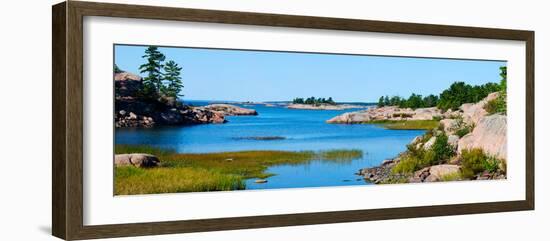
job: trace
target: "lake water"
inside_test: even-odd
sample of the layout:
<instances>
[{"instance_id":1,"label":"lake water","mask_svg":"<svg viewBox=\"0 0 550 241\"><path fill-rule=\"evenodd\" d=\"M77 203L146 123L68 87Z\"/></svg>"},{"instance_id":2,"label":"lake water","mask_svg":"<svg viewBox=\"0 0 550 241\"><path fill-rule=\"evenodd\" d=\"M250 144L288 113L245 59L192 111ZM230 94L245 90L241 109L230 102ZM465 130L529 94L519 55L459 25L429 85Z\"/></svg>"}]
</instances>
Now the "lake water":
<instances>
[{"instance_id":1,"label":"lake water","mask_svg":"<svg viewBox=\"0 0 550 241\"><path fill-rule=\"evenodd\" d=\"M422 130L386 130L376 125L364 124L349 125L341 124L328 124L324 122L337 115L354 110L298 110L279 107L269 107L262 105L237 105L242 107L255 109L260 115L254 116L227 116L228 123L222 124L212 124L178 127L163 127L147 129L116 129L115 144L145 144L163 148L175 148L178 152L195 153L255 150L317 151L336 149L357 149L363 151L363 157L349 162L312 161L306 164L296 165L282 165L269 167L267 171L277 175L267 178L268 182L260 184L254 183L254 179L247 180L246 189L258 189L358 185L365 185L369 184L355 174L359 169L378 165L385 159L392 158L406 149L406 145L415 137L422 134ZM259 140L241 139L245 137L258 137L260 136L280 136L286 138L282 140ZM194 102L195 105L202 105L207 103Z\"/></svg>"}]
</instances>

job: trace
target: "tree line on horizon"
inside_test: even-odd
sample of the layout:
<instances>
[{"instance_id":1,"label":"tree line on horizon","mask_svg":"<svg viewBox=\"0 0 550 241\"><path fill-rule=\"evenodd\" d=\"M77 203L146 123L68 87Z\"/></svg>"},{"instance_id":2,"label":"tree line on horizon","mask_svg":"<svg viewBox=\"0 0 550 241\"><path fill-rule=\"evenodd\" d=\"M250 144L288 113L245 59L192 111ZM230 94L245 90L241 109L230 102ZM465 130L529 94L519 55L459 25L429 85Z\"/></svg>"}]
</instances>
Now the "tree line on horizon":
<instances>
[{"instance_id":1,"label":"tree line on horizon","mask_svg":"<svg viewBox=\"0 0 550 241\"><path fill-rule=\"evenodd\" d=\"M160 52L156 46L149 46L146 50L142 58L146 59L146 63L139 66L140 74L147 74L143 79L143 86L139 93L142 98L151 99L156 99L159 97L172 97L177 98L181 96L180 91L184 88L181 76L181 72L182 68L175 61L170 60L165 63L166 57L162 52ZM113 72L118 73L123 72L115 63Z\"/></svg>"},{"instance_id":2,"label":"tree line on horizon","mask_svg":"<svg viewBox=\"0 0 550 241\"><path fill-rule=\"evenodd\" d=\"M332 97L327 98L329 99L323 98L316 98L312 96L313 97L305 98L307 99L296 97L298 98L293 99L292 103L295 104L301 104L318 105L322 104L335 105L336 103L332 98Z\"/></svg>"},{"instance_id":3,"label":"tree line on horizon","mask_svg":"<svg viewBox=\"0 0 550 241\"><path fill-rule=\"evenodd\" d=\"M506 82L507 68L504 66L500 68L501 74L500 72L501 79L500 83L488 83L481 85L470 85L463 82L454 82L450 87L446 89L437 96L432 94L424 97L421 95L413 93L407 98L403 98L399 96L381 96L378 101L377 105L378 107L389 106L397 106L401 108L418 108L437 107L440 109L445 110L449 109L456 110L464 103L474 103L481 100L491 93L500 91L504 97L499 97L499 110L505 112L506 108L505 98L506 94Z\"/></svg>"}]
</instances>

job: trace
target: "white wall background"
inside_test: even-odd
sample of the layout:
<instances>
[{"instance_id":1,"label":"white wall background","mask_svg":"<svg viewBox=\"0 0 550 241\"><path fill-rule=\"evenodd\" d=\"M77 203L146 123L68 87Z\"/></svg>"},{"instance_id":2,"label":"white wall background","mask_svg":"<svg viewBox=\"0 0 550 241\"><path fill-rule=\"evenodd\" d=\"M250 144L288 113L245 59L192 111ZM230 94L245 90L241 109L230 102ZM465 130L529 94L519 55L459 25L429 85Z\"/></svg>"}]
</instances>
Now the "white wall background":
<instances>
[{"instance_id":1,"label":"white wall background","mask_svg":"<svg viewBox=\"0 0 550 241\"><path fill-rule=\"evenodd\" d=\"M544 171L550 169L549 159L542 154L549 143L544 136L550 134L549 127L544 125L550 117L544 106L550 99L547 93L550 89L550 74L542 67L550 65L550 29L547 23L550 19L545 1L526 0L522 1L465 0L459 1L422 1L392 0L380 1L342 0L323 1L317 0L289 0L267 1L238 0L162 1L129 0L123 2L166 4L194 8L247 11L382 20L536 30L536 147L538 151L536 155L536 211L383 221L218 232L156 236L155 240L226 241L237 240L344 240L349 239L380 240L542 240L549 237L548 224L550 217L550 190L547 186L550 182L550 175ZM0 41L2 48L0 56L0 158L2 162L0 170L0 240L57 240L50 235L51 203L51 34L51 5L59 1L6 1L0 11L2 37ZM154 237L121 238L121 240L150 240Z\"/></svg>"}]
</instances>

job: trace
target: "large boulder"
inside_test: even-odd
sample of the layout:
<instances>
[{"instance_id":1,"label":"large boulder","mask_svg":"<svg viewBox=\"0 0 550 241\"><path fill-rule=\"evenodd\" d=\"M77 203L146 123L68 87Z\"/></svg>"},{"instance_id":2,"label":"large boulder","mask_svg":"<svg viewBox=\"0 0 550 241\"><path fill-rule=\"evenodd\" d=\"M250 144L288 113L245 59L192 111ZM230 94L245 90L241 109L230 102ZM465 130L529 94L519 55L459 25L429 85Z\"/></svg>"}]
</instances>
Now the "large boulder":
<instances>
[{"instance_id":1,"label":"large boulder","mask_svg":"<svg viewBox=\"0 0 550 241\"><path fill-rule=\"evenodd\" d=\"M253 109L249 109L240 107L238 106L226 104L213 104L203 107L206 109L212 110L213 111L220 112L227 116L242 115L258 115L257 111Z\"/></svg>"},{"instance_id":2,"label":"large boulder","mask_svg":"<svg viewBox=\"0 0 550 241\"><path fill-rule=\"evenodd\" d=\"M133 153L131 154L119 154L115 155L115 166L119 167L120 166L133 166L142 168L155 167L159 165L160 164L160 160L155 156L150 154L138 153Z\"/></svg>"},{"instance_id":3,"label":"large boulder","mask_svg":"<svg viewBox=\"0 0 550 241\"><path fill-rule=\"evenodd\" d=\"M440 117L442 116L439 109L436 107L433 107L429 108L418 108L414 110L414 113L413 116L409 119L414 120L431 120L435 118L433 117Z\"/></svg>"},{"instance_id":4,"label":"large boulder","mask_svg":"<svg viewBox=\"0 0 550 241\"><path fill-rule=\"evenodd\" d=\"M409 181L412 182L433 182L442 181L442 178L447 175L451 175L460 172L460 166L451 164L444 164L440 165L436 165L427 167L415 172Z\"/></svg>"},{"instance_id":5,"label":"large boulder","mask_svg":"<svg viewBox=\"0 0 550 241\"><path fill-rule=\"evenodd\" d=\"M441 121L440 119L440 124L443 128L443 130L447 136L451 135L457 130L460 128L460 124L458 120L456 119L442 119Z\"/></svg>"},{"instance_id":6,"label":"large boulder","mask_svg":"<svg viewBox=\"0 0 550 241\"><path fill-rule=\"evenodd\" d=\"M456 135L449 135L447 141L447 142L455 151L458 147L458 143L460 139L460 137Z\"/></svg>"},{"instance_id":7,"label":"large boulder","mask_svg":"<svg viewBox=\"0 0 550 241\"><path fill-rule=\"evenodd\" d=\"M423 181L428 182L430 182L441 181L444 176L458 173L460 170L460 166L456 165L448 164L442 164L444 165L439 165L431 166L429 170L430 175Z\"/></svg>"},{"instance_id":8,"label":"large boulder","mask_svg":"<svg viewBox=\"0 0 550 241\"><path fill-rule=\"evenodd\" d=\"M470 125L474 124L475 125L485 116L489 113L484 109L484 108L486 104L490 101L495 99L499 97L499 92L493 92L495 93L491 93L486 97L482 100L476 103L467 103L460 106L460 110L463 112L462 115L465 122Z\"/></svg>"},{"instance_id":9,"label":"large boulder","mask_svg":"<svg viewBox=\"0 0 550 241\"><path fill-rule=\"evenodd\" d=\"M507 121L506 116L497 114L495 115L485 116L480 119L472 132L461 138L458 142L458 150L459 152L465 149L481 148L488 155L503 159L506 159L507 155Z\"/></svg>"},{"instance_id":10,"label":"large boulder","mask_svg":"<svg viewBox=\"0 0 550 241\"><path fill-rule=\"evenodd\" d=\"M332 118L326 121L328 123L351 124L362 123L368 122L372 120L371 115L367 112L362 111L359 111L355 112L347 112Z\"/></svg>"}]
</instances>

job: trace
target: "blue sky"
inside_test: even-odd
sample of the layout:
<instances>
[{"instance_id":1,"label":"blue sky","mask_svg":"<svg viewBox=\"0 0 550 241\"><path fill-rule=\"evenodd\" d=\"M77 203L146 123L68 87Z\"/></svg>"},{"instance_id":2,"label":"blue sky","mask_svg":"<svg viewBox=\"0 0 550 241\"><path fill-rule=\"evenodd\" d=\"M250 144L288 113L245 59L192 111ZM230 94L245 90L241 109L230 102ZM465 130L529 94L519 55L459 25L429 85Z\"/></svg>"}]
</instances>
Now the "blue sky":
<instances>
[{"instance_id":1,"label":"blue sky","mask_svg":"<svg viewBox=\"0 0 550 241\"><path fill-rule=\"evenodd\" d=\"M376 102L381 95L398 95L406 98L412 93L425 95L438 94L455 81L461 81L474 85L500 81L499 67L507 65L505 61L484 61L376 56L279 52L170 47L162 47L158 49L166 55L166 60L174 60L183 68L181 77L185 86L182 91L184 100L222 100L245 101L286 101L298 97L331 97L338 102ZM146 46L115 45L115 63L123 70L139 74L138 67L146 61L142 58Z\"/></svg>"}]
</instances>

